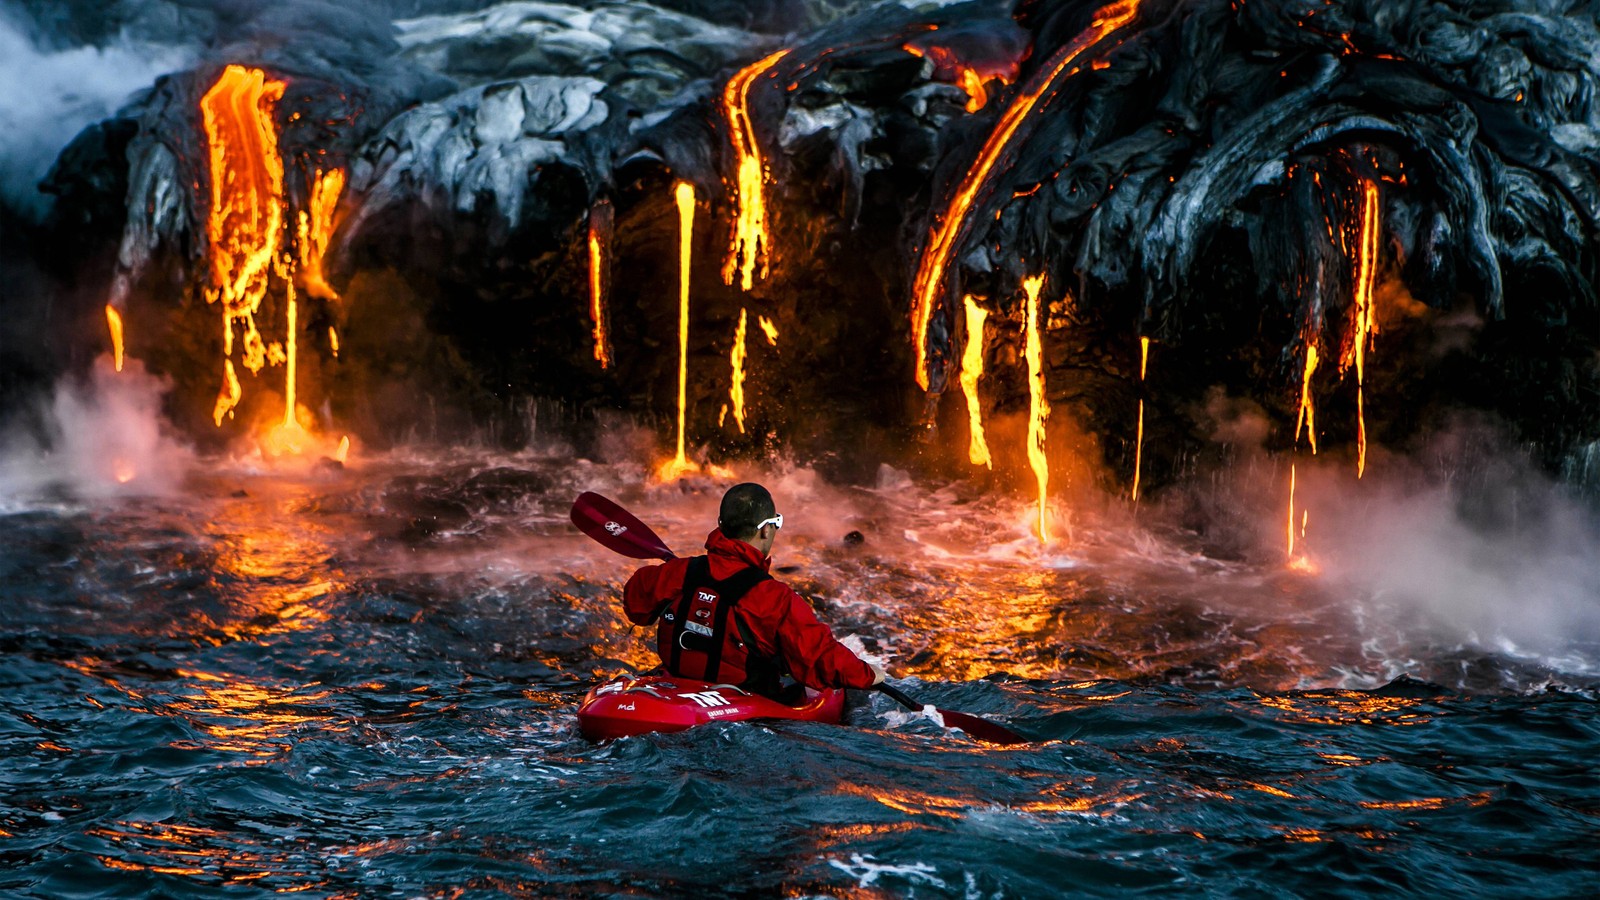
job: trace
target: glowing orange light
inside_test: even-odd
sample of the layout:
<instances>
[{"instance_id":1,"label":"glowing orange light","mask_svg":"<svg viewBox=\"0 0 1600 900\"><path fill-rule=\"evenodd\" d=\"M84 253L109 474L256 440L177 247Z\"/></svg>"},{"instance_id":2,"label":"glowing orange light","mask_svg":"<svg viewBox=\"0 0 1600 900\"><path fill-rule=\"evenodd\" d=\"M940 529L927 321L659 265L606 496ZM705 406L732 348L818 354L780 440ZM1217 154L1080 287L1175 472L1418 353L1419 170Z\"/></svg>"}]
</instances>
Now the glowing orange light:
<instances>
[{"instance_id":1,"label":"glowing orange light","mask_svg":"<svg viewBox=\"0 0 1600 900\"><path fill-rule=\"evenodd\" d=\"M333 457L334 460L342 464L347 461L350 448L350 441L348 435L343 435L340 439L339 443Z\"/></svg>"},{"instance_id":2,"label":"glowing orange light","mask_svg":"<svg viewBox=\"0 0 1600 900\"><path fill-rule=\"evenodd\" d=\"M329 326L328 331L329 342L332 355L336 359L339 355L339 340L337 332L333 326Z\"/></svg>"},{"instance_id":3,"label":"glowing orange light","mask_svg":"<svg viewBox=\"0 0 1600 900\"><path fill-rule=\"evenodd\" d=\"M993 468L992 457L986 443L977 388L977 383L983 372L984 325L988 314L970 295L965 297L966 321L966 341L960 376L960 381L968 407L970 435L969 446L969 461L974 464Z\"/></svg>"},{"instance_id":4,"label":"glowing orange light","mask_svg":"<svg viewBox=\"0 0 1600 900\"><path fill-rule=\"evenodd\" d=\"M1314 403L1310 388L1313 375L1318 363L1318 352L1315 344L1308 341L1306 348L1299 410L1294 440L1298 441L1303 427L1307 430L1309 442L1313 455L1317 452Z\"/></svg>"},{"instance_id":5,"label":"glowing orange light","mask_svg":"<svg viewBox=\"0 0 1600 900\"><path fill-rule=\"evenodd\" d=\"M967 113L975 113L982 109L987 102L987 94L982 76L972 68L962 67L957 84L968 94L968 101L965 106Z\"/></svg>"},{"instance_id":6,"label":"glowing orange light","mask_svg":"<svg viewBox=\"0 0 1600 900\"><path fill-rule=\"evenodd\" d=\"M124 363L124 353L123 322L120 314L112 304L106 304L105 311L109 333L112 344L114 367L117 372L122 372Z\"/></svg>"},{"instance_id":7,"label":"glowing orange light","mask_svg":"<svg viewBox=\"0 0 1600 900\"><path fill-rule=\"evenodd\" d=\"M1044 95L1052 90L1058 77L1099 40L1132 21L1138 10L1138 0L1119 0L1100 9L1089 27L1056 53L1025 88L1019 92L1001 116L952 198L943 217L938 220L920 259L911 306L911 318L917 383L924 391L929 387L927 333L938 293L943 286L945 271L961 236L969 210L979 194L987 187L990 175L1022 123Z\"/></svg>"},{"instance_id":8,"label":"glowing orange light","mask_svg":"<svg viewBox=\"0 0 1600 900\"><path fill-rule=\"evenodd\" d=\"M771 346L776 346L779 332L772 320L765 316L758 316L758 324L765 336Z\"/></svg>"},{"instance_id":9,"label":"glowing orange light","mask_svg":"<svg viewBox=\"0 0 1600 900\"><path fill-rule=\"evenodd\" d=\"M598 361L603 369L609 368L611 357L606 326L605 305L605 281L603 276L608 269L605 262L605 247L601 231L608 231L612 214L610 204L600 202L591 211L588 224L589 274L594 359Z\"/></svg>"},{"instance_id":10,"label":"glowing orange light","mask_svg":"<svg viewBox=\"0 0 1600 900\"><path fill-rule=\"evenodd\" d=\"M732 371L730 394L733 414L740 433L745 433L744 418L744 363L746 354L747 310L742 309L737 327L730 359Z\"/></svg>"},{"instance_id":11,"label":"glowing orange light","mask_svg":"<svg viewBox=\"0 0 1600 900\"><path fill-rule=\"evenodd\" d=\"M287 331L285 409L283 422L284 428L295 425L297 357L297 302L292 283L288 288L287 299Z\"/></svg>"},{"instance_id":12,"label":"glowing orange light","mask_svg":"<svg viewBox=\"0 0 1600 900\"><path fill-rule=\"evenodd\" d=\"M136 476L137 472L132 463L125 459L119 457L113 460L112 469L114 479L119 483L124 484L131 482Z\"/></svg>"},{"instance_id":13,"label":"glowing orange light","mask_svg":"<svg viewBox=\"0 0 1600 900\"><path fill-rule=\"evenodd\" d=\"M1047 510L1048 462L1045 452L1045 420L1049 414L1043 365L1042 343L1039 325L1038 296L1046 277L1041 274L1023 280L1023 286L1027 296L1027 333L1025 351L1029 375L1030 407L1027 452L1038 486L1038 532L1041 542L1048 542Z\"/></svg>"},{"instance_id":14,"label":"glowing orange light","mask_svg":"<svg viewBox=\"0 0 1600 900\"><path fill-rule=\"evenodd\" d=\"M685 434L687 393L687 359L688 349L690 268L692 259L692 238L695 207L695 194L693 186L687 182L678 181L674 193L679 219L679 256L680 268L679 303L680 309L679 338L678 403L676 453L674 458L663 463L657 470L657 478L665 482L698 471L700 467L686 458Z\"/></svg>"},{"instance_id":15,"label":"glowing orange light","mask_svg":"<svg viewBox=\"0 0 1600 900\"><path fill-rule=\"evenodd\" d=\"M755 276L765 278L770 238L766 229L766 212L764 185L767 174L748 108L750 85L790 51L785 48L742 69L725 86L722 100L737 163L737 213L734 232L723 271L724 283L731 285L737 271L743 291L751 290Z\"/></svg>"},{"instance_id":16,"label":"glowing orange light","mask_svg":"<svg viewBox=\"0 0 1600 900\"><path fill-rule=\"evenodd\" d=\"M1373 309L1373 294L1378 252L1379 210L1379 196L1377 183L1369 179L1363 179L1363 202L1360 220L1360 233L1356 269L1355 302L1355 333L1341 360L1341 374L1353 364L1357 375L1357 412L1358 418L1357 451L1358 478L1363 477L1366 461L1367 438L1364 417L1364 366L1366 351L1378 330Z\"/></svg>"},{"instance_id":17,"label":"glowing orange light","mask_svg":"<svg viewBox=\"0 0 1600 900\"><path fill-rule=\"evenodd\" d=\"M301 211L296 222L300 257L300 266L307 292L312 296L325 301L337 301L338 295L325 280L323 268L324 257L335 226L334 215L345 184L345 171L337 168L330 171L318 172L310 192L309 203L310 209Z\"/></svg>"},{"instance_id":18,"label":"glowing orange light","mask_svg":"<svg viewBox=\"0 0 1600 900\"><path fill-rule=\"evenodd\" d=\"M1144 431L1144 400L1142 395L1138 401L1138 415L1136 437L1136 450L1135 467L1132 486L1131 499L1136 502L1139 498L1142 463L1142 446ZM1145 382L1148 361L1150 341L1147 336L1140 336L1141 350L1141 360L1139 374L1141 385Z\"/></svg>"},{"instance_id":19,"label":"glowing orange light","mask_svg":"<svg viewBox=\"0 0 1600 900\"><path fill-rule=\"evenodd\" d=\"M209 151L211 198L207 227L212 279L206 293L207 303L221 302L224 322L224 383L213 414L218 426L238 402L242 393L231 362L235 322L243 325L245 346L244 363L257 372L265 360L264 347L253 318L266 292L268 276L282 240L283 168L271 115L287 84L267 79L263 71L230 64L200 102Z\"/></svg>"},{"instance_id":20,"label":"glowing orange light","mask_svg":"<svg viewBox=\"0 0 1600 900\"><path fill-rule=\"evenodd\" d=\"M231 359L224 359L224 377L223 386L214 407L214 421L219 428L223 418L231 413L242 397L242 388L237 378Z\"/></svg>"},{"instance_id":21,"label":"glowing orange light","mask_svg":"<svg viewBox=\"0 0 1600 900\"><path fill-rule=\"evenodd\" d=\"M1289 500L1286 531L1287 539L1286 558L1290 561L1294 560L1295 538L1296 540L1294 515L1295 509L1296 474L1295 464L1291 463L1291 475L1289 487Z\"/></svg>"}]
</instances>

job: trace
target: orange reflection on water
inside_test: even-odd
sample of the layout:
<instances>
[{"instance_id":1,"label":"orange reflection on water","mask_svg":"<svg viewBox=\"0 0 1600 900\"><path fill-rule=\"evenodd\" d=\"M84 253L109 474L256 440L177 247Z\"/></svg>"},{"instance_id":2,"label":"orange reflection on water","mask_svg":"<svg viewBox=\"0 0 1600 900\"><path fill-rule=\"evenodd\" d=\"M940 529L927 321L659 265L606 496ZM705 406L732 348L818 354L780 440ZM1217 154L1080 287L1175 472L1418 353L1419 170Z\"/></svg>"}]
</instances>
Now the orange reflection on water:
<instances>
[{"instance_id":1,"label":"orange reflection on water","mask_svg":"<svg viewBox=\"0 0 1600 900\"><path fill-rule=\"evenodd\" d=\"M1068 798L1051 798L1011 805L1011 808L1019 812L1034 814L1056 813L1061 814L1093 815L1103 818L1113 815L1116 809L1143 798L1146 793L1121 793L1113 792L1100 795L1093 794Z\"/></svg>"},{"instance_id":2,"label":"orange reflection on water","mask_svg":"<svg viewBox=\"0 0 1600 900\"><path fill-rule=\"evenodd\" d=\"M910 789L840 783L834 787L834 793L869 798L891 809L910 815L931 815L951 819L961 818L967 809L980 804L968 799L931 794Z\"/></svg>"},{"instance_id":3,"label":"orange reflection on water","mask_svg":"<svg viewBox=\"0 0 1600 900\"><path fill-rule=\"evenodd\" d=\"M85 829L87 835L108 840L125 855L118 857L96 854L96 860L113 871L167 874L200 879L207 885L249 884L268 878L292 881L276 888L277 893L294 893L324 887L321 873L309 870L309 859L299 858L302 854L241 841L241 833L237 830L225 832L210 828L166 822L117 821L109 825Z\"/></svg>"},{"instance_id":4,"label":"orange reflection on water","mask_svg":"<svg viewBox=\"0 0 1600 900\"><path fill-rule=\"evenodd\" d=\"M1428 797L1404 800L1384 801L1364 801L1358 804L1364 809L1403 810L1439 810L1451 806L1464 804L1473 807L1480 807L1489 803L1492 799L1492 791L1484 791L1460 797Z\"/></svg>"},{"instance_id":5,"label":"orange reflection on water","mask_svg":"<svg viewBox=\"0 0 1600 900\"><path fill-rule=\"evenodd\" d=\"M1352 725L1385 725L1408 726L1423 724L1432 720L1432 713L1415 711L1411 709L1425 701L1420 698L1370 695L1356 691L1332 691L1308 695L1271 697L1260 697L1262 705L1291 714L1292 722L1341 726Z\"/></svg>"}]
</instances>

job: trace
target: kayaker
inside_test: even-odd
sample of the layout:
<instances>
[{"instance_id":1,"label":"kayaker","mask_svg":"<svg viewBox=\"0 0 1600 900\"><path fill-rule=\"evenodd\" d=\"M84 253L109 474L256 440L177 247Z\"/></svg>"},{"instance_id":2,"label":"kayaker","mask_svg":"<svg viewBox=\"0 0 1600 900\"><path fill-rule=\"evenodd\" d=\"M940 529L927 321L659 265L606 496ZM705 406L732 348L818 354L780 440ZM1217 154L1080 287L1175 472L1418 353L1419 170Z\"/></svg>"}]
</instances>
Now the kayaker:
<instances>
[{"instance_id":1,"label":"kayaker","mask_svg":"<svg viewBox=\"0 0 1600 900\"><path fill-rule=\"evenodd\" d=\"M658 623L657 646L665 671L679 677L735 685L786 702L794 702L799 687L784 688L782 679L786 675L811 688L868 688L885 680L885 670L865 662L837 640L803 597L770 576L771 550L784 521L766 487L750 482L731 487L722 498L717 527L707 536L707 555L672 560L639 569L629 579L624 590L625 615L637 625Z\"/></svg>"}]
</instances>

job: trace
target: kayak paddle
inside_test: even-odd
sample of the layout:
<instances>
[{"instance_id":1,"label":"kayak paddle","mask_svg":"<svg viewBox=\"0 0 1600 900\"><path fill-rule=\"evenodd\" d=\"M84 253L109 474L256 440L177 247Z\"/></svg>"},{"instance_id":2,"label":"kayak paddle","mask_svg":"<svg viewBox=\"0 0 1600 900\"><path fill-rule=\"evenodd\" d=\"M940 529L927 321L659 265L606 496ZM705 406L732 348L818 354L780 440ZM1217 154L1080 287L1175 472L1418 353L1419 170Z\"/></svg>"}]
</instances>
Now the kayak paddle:
<instances>
[{"instance_id":1,"label":"kayak paddle","mask_svg":"<svg viewBox=\"0 0 1600 900\"><path fill-rule=\"evenodd\" d=\"M571 511L571 520L583 533L614 552L636 559L675 559L675 555L651 529L618 504L595 492L583 492L575 501ZM936 709L948 727L959 728L980 741L998 744L1026 744L1026 739L1003 727L973 715L942 709ZM921 711L924 707L897 689L884 682L874 687L910 710Z\"/></svg>"},{"instance_id":2,"label":"kayak paddle","mask_svg":"<svg viewBox=\"0 0 1600 900\"><path fill-rule=\"evenodd\" d=\"M652 530L619 505L605 497L593 492L583 492L575 501L571 511L571 520L580 531L614 552L636 559L675 559L675 555Z\"/></svg>"},{"instance_id":3,"label":"kayak paddle","mask_svg":"<svg viewBox=\"0 0 1600 900\"><path fill-rule=\"evenodd\" d=\"M1027 739L997 724L970 714L935 708L946 727L958 728L977 740L992 744L1009 745L1027 743ZM885 682L874 685L875 689L911 710L922 711L924 706Z\"/></svg>"}]
</instances>

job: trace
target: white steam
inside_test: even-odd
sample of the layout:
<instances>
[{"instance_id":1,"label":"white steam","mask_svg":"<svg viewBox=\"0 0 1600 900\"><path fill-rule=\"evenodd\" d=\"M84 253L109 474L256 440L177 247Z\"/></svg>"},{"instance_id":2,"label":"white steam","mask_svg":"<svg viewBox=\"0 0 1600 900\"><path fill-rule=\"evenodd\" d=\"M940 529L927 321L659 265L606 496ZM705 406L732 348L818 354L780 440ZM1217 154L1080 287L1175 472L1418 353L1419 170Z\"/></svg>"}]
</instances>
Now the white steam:
<instances>
[{"instance_id":1,"label":"white steam","mask_svg":"<svg viewBox=\"0 0 1600 900\"><path fill-rule=\"evenodd\" d=\"M1384 650L1423 643L1515 658L1574 673L1600 668L1600 525L1569 492L1503 459L1476 464L1478 470L1448 481L1367 474L1366 484L1354 485L1353 473L1324 467L1307 474L1305 501L1312 514L1307 549L1322 570L1329 586L1354 597L1365 619L1363 630Z\"/></svg>"},{"instance_id":2,"label":"white steam","mask_svg":"<svg viewBox=\"0 0 1600 900\"><path fill-rule=\"evenodd\" d=\"M42 499L87 499L168 493L178 487L192 459L192 452L172 437L161 412L161 398L169 384L146 372L140 360L128 360L120 373L114 371L109 356L102 356L82 383L68 379L59 384L42 418L47 439L43 443L17 438L0 450L0 505L24 505Z\"/></svg>"},{"instance_id":3,"label":"white steam","mask_svg":"<svg viewBox=\"0 0 1600 900\"><path fill-rule=\"evenodd\" d=\"M187 68L195 53L187 48L141 44L125 38L113 46L73 48L59 51L41 50L28 37L23 29L0 10L0 103L0 195L16 208L39 212L46 198L36 188L59 154L84 127L113 115L134 93L150 86L158 75Z\"/></svg>"}]
</instances>

